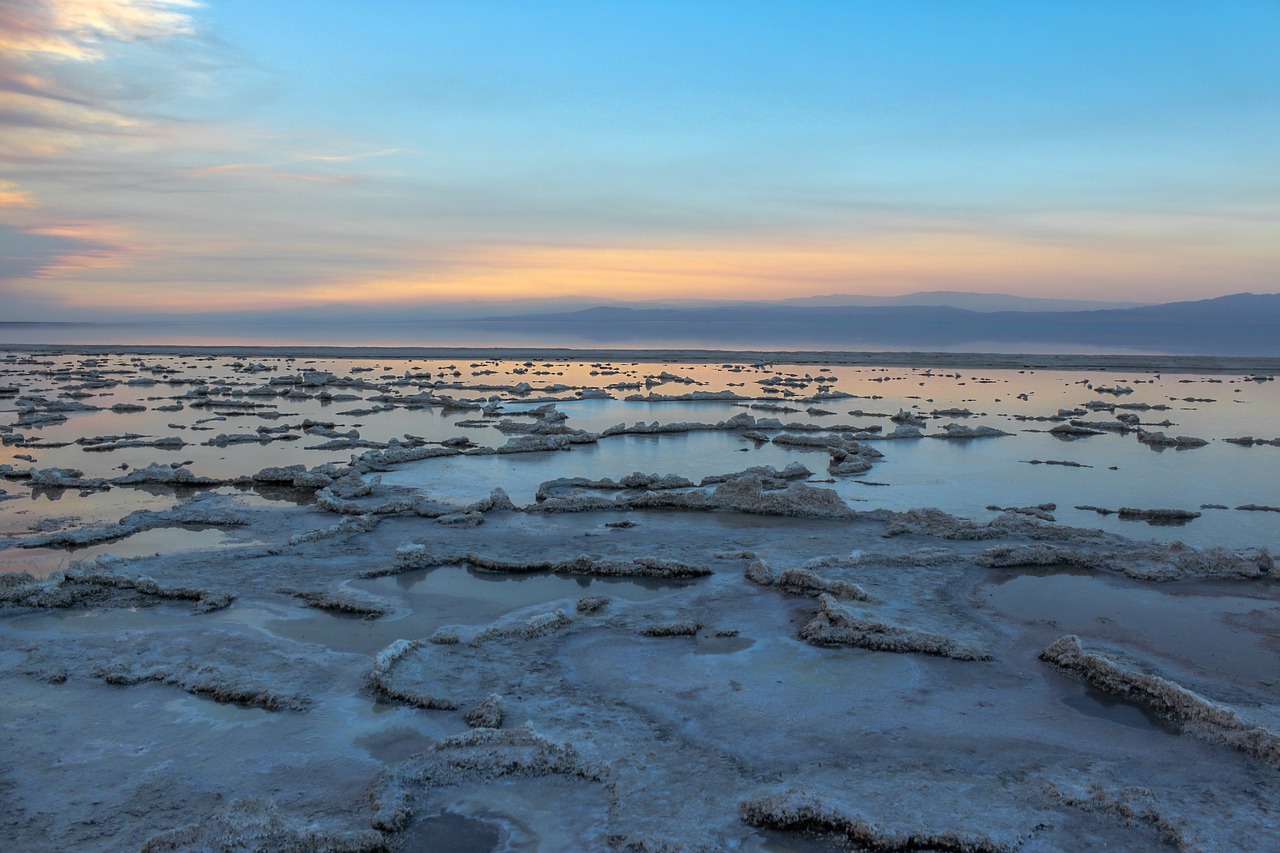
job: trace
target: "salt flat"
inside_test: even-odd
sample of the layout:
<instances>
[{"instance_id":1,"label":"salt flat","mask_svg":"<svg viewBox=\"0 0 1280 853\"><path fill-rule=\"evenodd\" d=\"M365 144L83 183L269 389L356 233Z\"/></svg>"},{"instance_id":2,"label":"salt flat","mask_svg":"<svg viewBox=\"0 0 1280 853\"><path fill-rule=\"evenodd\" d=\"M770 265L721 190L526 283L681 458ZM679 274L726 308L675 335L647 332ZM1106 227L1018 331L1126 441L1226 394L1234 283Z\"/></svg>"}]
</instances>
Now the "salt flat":
<instances>
[{"instance_id":1,"label":"salt flat","mask_svg":"<svg viewBox=\"0 0 1280 853\"><path fill-rule=\"evenodd\" d=\"M251 839L268 849L1077 850L1081 848L1247 850L1276 846L1280 609L1271 554L1280 548L1280 397L1269 361L929 354L537 352L160 347L12 348L1 358L0 616L6 835L16 847L207 849Z\"/></svg>"}]
</instances>

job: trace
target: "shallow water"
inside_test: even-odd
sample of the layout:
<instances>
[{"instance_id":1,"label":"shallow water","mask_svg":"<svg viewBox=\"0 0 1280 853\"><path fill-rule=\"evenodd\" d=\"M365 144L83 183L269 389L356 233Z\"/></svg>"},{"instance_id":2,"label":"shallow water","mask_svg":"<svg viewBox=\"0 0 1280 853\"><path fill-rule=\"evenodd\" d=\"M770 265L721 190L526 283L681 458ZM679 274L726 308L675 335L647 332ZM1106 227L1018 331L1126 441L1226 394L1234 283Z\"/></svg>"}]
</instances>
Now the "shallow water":
<instances>
[{"instance_id":1,"label":"shallow water","mask_svg":"<svg viewBox=\"0 0 1280 853\"><path fill-rule=\"evenodd\" d=\"M988 601L997 609L1016 618L1049 624L1060 634L1073 633L1084 636L1113 635L1161 656L1218 676L1229 676L1256 683L1270 683L1280 671L1280 654L1265 644L1263 635L1226 622L1231 615L1257 612L1260 619L1280 628L1280 606L1269 598L1244 595L1194 593L1179 585L1148 587L1125 579L1076 573L1021 574L999 580L987 588Z\"/></svg>"},{"instance_id":2,"label":"shallow water","mask_svg":"<svg viewBox=\"0 0 1280 853\"><path fill-rule=\"evenodd\" d=\"M73 391L87 404L106 407L125 402L149 407L140 413L69 412L64 423L30 427L16 425L13 398L0 399L0 419L27 440L0 448L0 465L79 468L89 477L111 477L151 463L186 463L195 474L222 477L249 475L268 465L343 463L362 449L319 450L323 436L218 447L204 444L220 433L238 434L320 419L373 442L412 434L433 442L464 435L476 443L499 446L509 438L490 426L458 426L481 413L436 408L343 414L372 407L369 389L332 388L363 399L338 402L242 394L282 375L312 368L383 385L398 394L417 394L421 384L436 380L465 386L436 391L462 399L508 398L495 422L536 406L483 386L528 382L538 389L555 382L571 388L556 395L572 397L574 388L638 382L642 388L610 390L619 399L562 401L569 426L596 432L621 422L717 422L743 412L824 427L879 425L892 430L887 416L903 408L924 413L962 407L973 416L930 418L925 432L936 433L943 423L986 424L1015 434L1009 437L963 441L930 439L875 442L884 457L868 473L827 484L860 509L931 506L978 519L993 517L987 507L1056 503L1058 521L1162 541L1182 540L1195 545L1265 546L1280 551L1280 513L1239 511L1237 505L1280 505L1280 446L1240 447L1220 440L1241 435L1280 438L1280 385L1239 376L1048 371L934 369L546 361L468 362L428 360L262 358L269 370L250 374L237 368L253 360L173 356L12 355L0 363L0 381L55 400ZM540 482L561 476L620 477L635 471L678 474L694 480L759 464L781 467L798 460L825 480L825 452L751 442L733 431L614 436L564 452L441 458L405 465L383 475L384 482L414 487L445 502L468 503L502 486L518 504L530 502ZM0 501L0 537L58 515L110 522L137 508L157 508L175 490L153 486L79 496L68 490L32 490L19 479L0 483L16 499ZM1164 431L1209 439L1205 448L1157 451L1116 433L1065 441L1046 432L1053 421L1017 421L1018 416L1044 417L1095 400L1170 406L1168 411L1139 412L1145 422L1173 421ZM1123 506L1199 510L1202 504L1223 504L1182 527L1155 526L1072 508L1084 504L1116 509ZM190 441L180 450L148 447L95 452L75 440L128 433ZM765 399L735 402L626 402L621 397L650 390L668 394L728 390ZM248 413L193 408L185 395L202 382L231 393L213 399L267 406ZM808 404L798 400L824 386L854 396ZM1028 464L1035 460L1071 461L1088 467ZM1110 394L1087 385L1132 388L1132 393ZM656 382L662 370L691 381ZM1111 413L1084 415L1086 421L1112 421ZM184 405L180 411L156 411L160 405Z\"/></svg>"},{"instance_id":3,"label":"shallow water","mask_svg":"<svg viewBox=\"0 0 1280 853\"><path fill-rule=\"evenodd\" d=\"M316 611L302 618L274 619L263 626L279 636L341 650L373 654L398 639L430 636L436 629L449 625L484 625L509 612L537 604L559 601L569 610L579 597L600 595L638 601L662 597L687 586L691 582L669 582L585 577L564 577L544 573L513 575L479 572L455 566L439 566L381 578L351 582L351 588L370 593L394 607L394 613L378 619Z\"/></svg>"}]
</instances>

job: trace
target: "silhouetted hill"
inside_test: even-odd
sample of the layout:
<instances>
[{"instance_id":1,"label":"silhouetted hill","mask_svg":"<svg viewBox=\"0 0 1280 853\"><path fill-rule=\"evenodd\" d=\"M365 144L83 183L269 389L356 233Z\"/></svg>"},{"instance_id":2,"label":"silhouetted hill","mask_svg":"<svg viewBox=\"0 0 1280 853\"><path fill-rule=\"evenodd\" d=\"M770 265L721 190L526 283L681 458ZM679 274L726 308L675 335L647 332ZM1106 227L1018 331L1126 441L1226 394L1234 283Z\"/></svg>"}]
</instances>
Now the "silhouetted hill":
<instances>
[{"instance_id":1,"label":"silhouetted hill","mask_svg":"<svg viewBox=\"0 0 1280 853\"><path fill-rule=\"evenodd\" d=\"M1085 346L1162 348L1171 352L1280 354L1280 294L1242 294L1211 299L1127 308L1081 311L1016 311L982 312L947 306L799 306L779 303L689 308L640 308L604 306L569 312L520 315L459 322L488 326L539 328L569 328L596 341L684 339L701 336L710 342L761 345L777 342L809 341L814 347L855 349L872 343L906 347L954 346L971 342L1068 343Z\"/></svg>"}]
</instances>

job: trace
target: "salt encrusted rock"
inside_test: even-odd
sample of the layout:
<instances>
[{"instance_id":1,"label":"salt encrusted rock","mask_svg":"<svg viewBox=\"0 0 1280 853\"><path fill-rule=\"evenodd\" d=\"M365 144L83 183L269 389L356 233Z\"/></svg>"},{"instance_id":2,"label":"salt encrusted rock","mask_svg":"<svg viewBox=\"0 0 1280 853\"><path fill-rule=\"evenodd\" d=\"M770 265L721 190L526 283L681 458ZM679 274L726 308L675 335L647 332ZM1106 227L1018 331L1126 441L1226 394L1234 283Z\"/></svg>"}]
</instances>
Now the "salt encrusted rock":
<instances>
[{"instance_id":1,"label":"salt encrusted rock","mask_svg":"<svg viewBox=\"0 0 1280 853\"><path fill-rule=\"evenodd\" d=\"M574 440L576 436L564 435L520 435L512 438L503 446L496 448L484 447L466 451L469 455L485 455L551 451L568 451L573 443L582 443ZM589 441L594 442L597 438L591 433Z\"/></svg>"},{"instance_id":2,"label":"salt encrusted rock","mask_svg":"<svg viewBox=\"0 0 1280 853\"><path fill-rule=\"evenodd\" d=\"M864 473L872 468L872 462L861 455L850 456L833 454L828 466L828 473L838 476L854 475Z\"/></svg>"},{"instance_id":3,"label":"salt encrusted rock","mask_svg":"<svg viewBox=\"0 0 1280 853\"><path fill-rule=\"evenodd\" d=\"M228 484L231 480L196 475L186 467L176 467L154 463L142 468L133 469L126 474L108 481L115 485L125 485L158 484L213 487Z\"/></svg>"},{"instance_id":4,"label":"salt encrusted rock","mask_svg":"<svg viewBox=\"0 0 1280 853\"><path fill-rule=\"evenodd\" d=\"M744 576L749 582L762 586L771 586L785 592L798 595L813 596L825 594L844 599L866 601L870 597L857 584L823 578L807 567L789 568L776 575L763 560L755 559L750 562L744 571Z\"/></svg>"},{"instance_id":5,"label":"salt encrusted rock","mask_svg":"<svg viewBox=\"0 0 1280 853\"><path fill-rule=\"evenodd\" d=\"M367 532L375 528L381 520L378 515L367 515L345 516L338 524L294 535L289 538L289 545L295 546L317 541L348 535L355 535Z\"/></svg>"},{"instance_id":6,"label":"salt encrusted rock","mask_svg":"<svg viewBox=\"0 0 1280 853\"><path fill-rule=\"evenodd\" d=\"M49 489L105 490L110 488L112 482L101 478L84 478L83 472L78 469L60 468L52 468L38 469L32 468L25 473L33 487Z\"/></svg>"},{"instance_id":7,"label":"salt encrusted rock","mask_svg":"<svg viewBox=\"0 0 1280 853\"><path fill-rule=\"evenodd\" d=\"M1139 702L1161 716L1182 726L1184 730L1205 739L1232 747L1259 759L1280 770L1280 736L1263 727L1249 723L1233 708L1210 700L1174 682L1152 674L1146 674L1104 656L1085 652L1077 635L1065 635L1040 652L1039 658L1081 678L1094 687L1127 700Z\"/></svg>"},{"instance_id":8,"label":"salt encrusted rock","mask_svg":"<svg viewBox=\"0 0 1280 853\"><path fill-rule=\"evenodd\" d=\"M595 613L611 603L611 599L604 596L588 596L578 600L575 607L576 611L581 614L586 614Z\"/></svg>"},{"instance_id":9,"label":"salt encrusted rock","mask_svg":"<svg viewBox=\"0 0 1280 853\"><path fill-rule=\"evenodd\" d=\"M1267 549L1250 549L1235 551L1222 548L1196 549L1177 542L1166 546L1155 543L1135 544L1123 549L1096 550L1039 543L1027 545L1004 545L985 550L973 559L977 564L992 567L1006 567L1032 565L1049 566L1055 565L1074 566L1122 573L1137 579L1157 582L1212 577L1258 579L1268 576L1274 568L1273 559Z\"/></svg>"},{"instance_id":10,"label":"salt encrusted rock","mask_svg":"<svg viewBox=\"0 0 1280 853\"><path fill-rule=\"evenodd\" d=\"M489 781L509 777L559 776L599 783L603 770L587 762L573 745L550 740L526 725L511 729L479 728L438 741L426 750L381 772L376 780L372 796L374 807L373 826L387 832L398 832L407 827L417 811L419 798L429 798L433 791L472 781Z\"/></svg>"},{"instance_id":11,"label":"salt encrusted rock","mask_svg":"<svg viewBox=\"0 0 1280 853\"><path fill-rule=\"evenodd\" d=\"M632 496L624 495L614 500L596 496L573 495L561 498L550 498L541 503L525 508L529 512L576 512L608 510L655 509L680 509L702 511L725 511L755 514L816 518L852 518L858 516L835 491L777 479L763 479L758 474L733 477L720 483L709 493L703 490L647 492Z\"/></svg>"},{"instance_id":12,"label":"salt encrusted rock","mask_svg":"<svg viewBox=\"0 0 1280 853\"><path fill-rule=\"evenodd\" d=\"M162 585L153 579L142 576L126 576L110 570L112 559L101 559L97 564L76 564L62 573L45 580L37 580L27 573L0 574L0 606L48 608L115 608L152 606L166 600L191 601L194 614L210 612L228 607L235 598L229 594L187 587Z\"/></svg>"},{"instance_id":13,"label":"salt encrusted rock","mask_svg":"<svg viewBox=\"0 0 1280 853\"><path fill-rule=\"evenodd\" d=\"M930 438L955 439L967 439L1008 436L1012 434L999 429L984 425L972 426L956 423L942 425L943 432L930 434Z\"/></svg>"},{"instance_id":14,"label":"salt encrusted rock","mask_svg":"<svg viewBox=\"0 0 1280 853\"><path fill-rule=\"evenodd\" d=\"M401 660L421 646L419 641L399 639L379 652L367 677L368 686L377 694L418 708L442 710L456 710L457 704L450 699L421 691L402 688L396 685L393 677L395 669Z\"/></svg>"},{"instance_id":15,"label":"salt encrusted rock","mask_svg":"<svg viewBox=\"0 0 1280 853\"><path fill-rule=\"evenodd\" d=\"M723 421L714 423L692 422L676 422L664 424L657 421L651 423L637 422L629 427L622 423L607 428L600 434L601 438L618 435L680 433L703 431L734 430L752 430L763 425L764 421L759 421L751 414L743 412Z\"/></svg>"},{"instance_id":16,"label":"salt encrusted rock","mask_svg":"<svg viewBox=\"0 0 1280 853\"><path fill-rule=\"evenodd\" d=\"M616 481L610 478L594 480L583 477L559 478L541 483L535 496L535 500L540 502L545 500L555 492L569 489L622 490L632 489L655 490L690 488L695 485L692 481L676 475L646 474L635 472Z\"/></svg>"},{"instance_id":17,"label":"salt encrusted rock","mask_svg":"<svg viewBox=\"0 0 1280 853\"><path fill-rule=\"evenodd\" d=\"M856 515L835 491L793 482L784 489L765 491L763 483L757 476L735 478L718 485L710 497L711 504L716 508L747 513L805 517L849 518Z\"/></svg>"},{"instance_id":18,"label":"salt encrusted rock","mask_svg":"<svg viewBox=\"0 0 1280 853\"><path fill-rule=\"evenodd\" d=\"M757 466L748 468L741 471L718 475L709 475L700 481L699 486L708 486L746 477L757 477L766 482L773 480L785 481L806 479L814 473L800 462L791 462L780 471L773 466Z\"/></svg>"},{"instance_id":19,"label":"salt encrusted rock","mask_svg":"<svg viewBox=\"0 0 1280 853\"><path fill-rule=\"evenodd\" d=\"M1163 521L1174 521L1183 522L1201 517L1201 512L1168 508L1146 509L1127 507L1121 507L1118 511L1119 518L1134 520Z\"/></svg>"},{"instance_id":20,"label":"salt encrusted rock","mask_svg":"<svg viewBox=\"0 0 1280 853\"><path fill-rule=\"evenodd\" d=\"M87 443L83 445L84 452L110 452L124 449L145 448L172 449L180 449L188 445L186 441L176 436L149 439L140 437L129 437L116 440ZM77 444L82 443L78 439Z\"/></svg>"},{"instance_id":21,"label":"salt encrusted rock","mask_svg":"<svg viewBox=\"0 0 1280 853\"><path fill-rule=\"evenodd\" d=\"M1061 423L1049 429L1049 433L1060 436L1073 437L1081 437L1103 435L1107 433L1102 429L1100 429L1095 425L1084 426L1072 423Z\"/></svg>"},{"instance_id":22,"label":"salt encrusted rock","mask_svg":"<svg viewBox=\"0 0 1280 853\"><path fill-rule=\"evenodd\" d=\"M840 599L866 601L870 598L863 589L854 583L823 578L808 568L788 568L775 577L774 586L786 592L809 596L827 594Z\"/></svg>"},{"instance_id":23,"label":"salt encrusted rock","mask_svg":"<svg viewBox=\"0 0 1280 853\"><path fill-rule=\"evenodd\" d=\"M417 446L403 445L393 439L387 443L387 448L370 450L351 460L351 466L362 473L380 470L388 470L390 466L433 458L458 455L462 452L456 448L435 445Z\"/></svg>"},{"instance_id":24,"label":"salt encrusted rock","mask_svg":"<svg viewBox=\"0 0 1280 853\"><path fill-rule=\"evenodd\" d=\"M226 666L195 661L161 662L150 663L143 660L115 660L95 667L93 675L112 685L133 685L145 683L165 684L217 702L254 707L273 712L291 711L302 712L309 710L315 702L308 696L280 691L262 679L259 673L242 666Z\"/></svg>"},{"instance_id":25,"label":"salt encrusted rock","mask_svg":"<svg viewBox=\"0 0 1280 853\"><path fill-rule=\"evenodd\" d=\"M988 510L1028 516L1049 522L1056 521L1053 513L1057 508L1055 503L1046 503L1038 505L1019 507L1003 507L996 505L987 506Z\"/></svg>"},{"instance_id":26,"label":"salt encrusted rock","mask_svg":"<svg viewBox=\"0 0 1280 853\"><path fill-rule=\"evenodd\" d=\"M386 849L385 839L379 831L368 829L349 829L318 823L313 819L282 816L274 804L254 799L240 799L200 822L153 836L142 848L142 853L199 853L203 851L241 851L245 853L270 853L274 851L324 851L328 853L377 853Z\"/></svg>"},{"instance_id":27,"label":"salt encrusted rock","mask_svg":"<svg viewBox=\"0 0 1280 853\"><path fill-rule=\"evenodd\" d=\"M792 789L743 801L739 810L741 820L749 825L764 829L799 832L826 832L844 835L856 849L875 851L942 850L960 853L1012 853L1020 847L1024 839L1018 834L1010 833L994 838L987 834L958 829L930 830L911 825L895 830L887 829L859 817L854 809L796 789Z\"/></svg>"},{"instance_id":28,"label":"salt encrusted rock","mask_svg":"<svg viewBox=\"0 0 1280 853\"><path fill-rule=\"evenodd\" d=\"M1209 442L1200 438L1188 436L1177 436L1171 437L1162 432L1147 432L1139 429L1137 436L1138 441L1149 446L1158 447L1193 448L1206 446Z\"/></svg>"},{"instance_id":29,"label":"salt encrusted rock","mask_svg":"<svg viewBox=\"0 0 1280 853\"><path fill-rule=\"evenodd\" d=\"M1047 522L1019 513L1005 513L984 524L950 514L935 508L923 508L892 514L883 534L887 538L911 533L951 540L989 540L1019 535L1038 540L1056 540L1086 542L1103 538L1107 535L1103 530L1068 527Z\"/></svg>"},{"instance_id":30,"label":"salt encrusted rock","mask_svg":"<svg viewBox=\"0 0 1280 853\"><path fill-rule=\"evenodd\" d=\"M979 661L992 659L989 652L950 637L861 617L852 613L839 604L833 596L823 593L818 598L819 608L813 619L800 629L799 637L806 642L820 646L852 646L874 650L901 653L920 653L967 661Z\"/></svg>"},{"instance_id":31,"label":"salt encrusted rock","mask_svg":"<svg viewBox=\"0 0 1280 853\"><path fill-rule=\"evenodd\" d=\"M774 583L775 578L771 569L763 560L757 559L753 559L747 566L744 571L744 577L750 582L762 586L770 586Z\"/></svg>"},{"instance_id":32,"label":"salt encrusted rock","mask_svg":"<svg viewBox=\"0 0 1280 853\"><path fill-rule=\"evenodd\" d=\"M731 391L696 391L684 394L674 395L663 394L651 391L648 395L635 394L624 398L629 402L692 402L715 401L734 401L751 399Z\"/></svg>"},{"instance_id":33,"label":"salt encrusted rock","mask_svg":"<svg viewBox=\"0 0 1280 853\"><path fill-rule=\"evenodd\" d=\"M539 572L553 572L558 574L609 577L641 577L674 579L703 577L713 573L708 568L689 565L678 561L647 557L640 557L629 560L608 560L589 555L581 555L567 560L529 561L522 562L498 559L469 553L456 559L479 570L516 574Z\"/></svg>"},{"instance_id":34,"label":"salt encrusted rock","mask_svg":"<svg viewBox=\"0 0 1280 853\"><path fill-rule=\"evenodd\" d=\"M23 548L80 546L119 539L152 528L184 525L217 526L241 526L248 523L247 517L218 509L207 509L197 503L189 503L164 511L139 510L129 514L115 524L94 527L66 530L20 540L17 544Z\"/></svg>"},{"instance_id":35,"label":"salt encrusted rock","mask_svg":"<svg viewBox=\"0 0 1280 853\"><path fill-rule=\"evenodd\" d=\"M331 612L343 613L371 618L381 617L389 611L385 604L365 595L349 590L299 590L281 587L277 592L297 598L309 607Z\"/></svg>"},{"instance_id":36,"label":"salt encrusted rock","mask_svg":"<svg viewBox=\"0 0 1280 853\"><path fill-rule=\"evenodd\" d=\"M1223 441L1243 446L1259 446L1263 445L1280 446L1280 438L1275 438L1270 440L1248 436L1243 437L1229 438L1223 439Z\"/></svg>"},{"instance_id":37,"label":"salt encrusted rock","mask_svg":"<svg viewBox=\"0 0 1280 853\"><path fill-rule=\"evenodd\" d=\"M491 694L466 712L463 716L464 721L470 728L477 728L500 729L505 718L505 709L501 696L497 694Z\"/></svg>"}]
</instances>

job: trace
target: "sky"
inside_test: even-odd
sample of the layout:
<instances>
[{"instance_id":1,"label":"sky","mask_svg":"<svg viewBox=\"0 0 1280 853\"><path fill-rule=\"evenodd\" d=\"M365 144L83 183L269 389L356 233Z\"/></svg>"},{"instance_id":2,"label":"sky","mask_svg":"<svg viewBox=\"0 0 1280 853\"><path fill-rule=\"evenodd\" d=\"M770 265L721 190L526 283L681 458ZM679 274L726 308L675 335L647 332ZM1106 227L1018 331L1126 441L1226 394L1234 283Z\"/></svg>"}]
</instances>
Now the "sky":
<instances>
[{"instance_id":1,"label":"sky","mask_svg":"<svg viewBox=\"0 0 1280 853\"><path fill-rule=\"evenodd\" d=\"M359 306L388 312L439 302L581 296L615 299L765 299L837 293L884 295L939 289L1152 302L1280 290L1280 2L1073 0L847 2L563 2L256 0L0 0L0 320L96 319L145 314Z\"/></svg>"}]
</instances>

